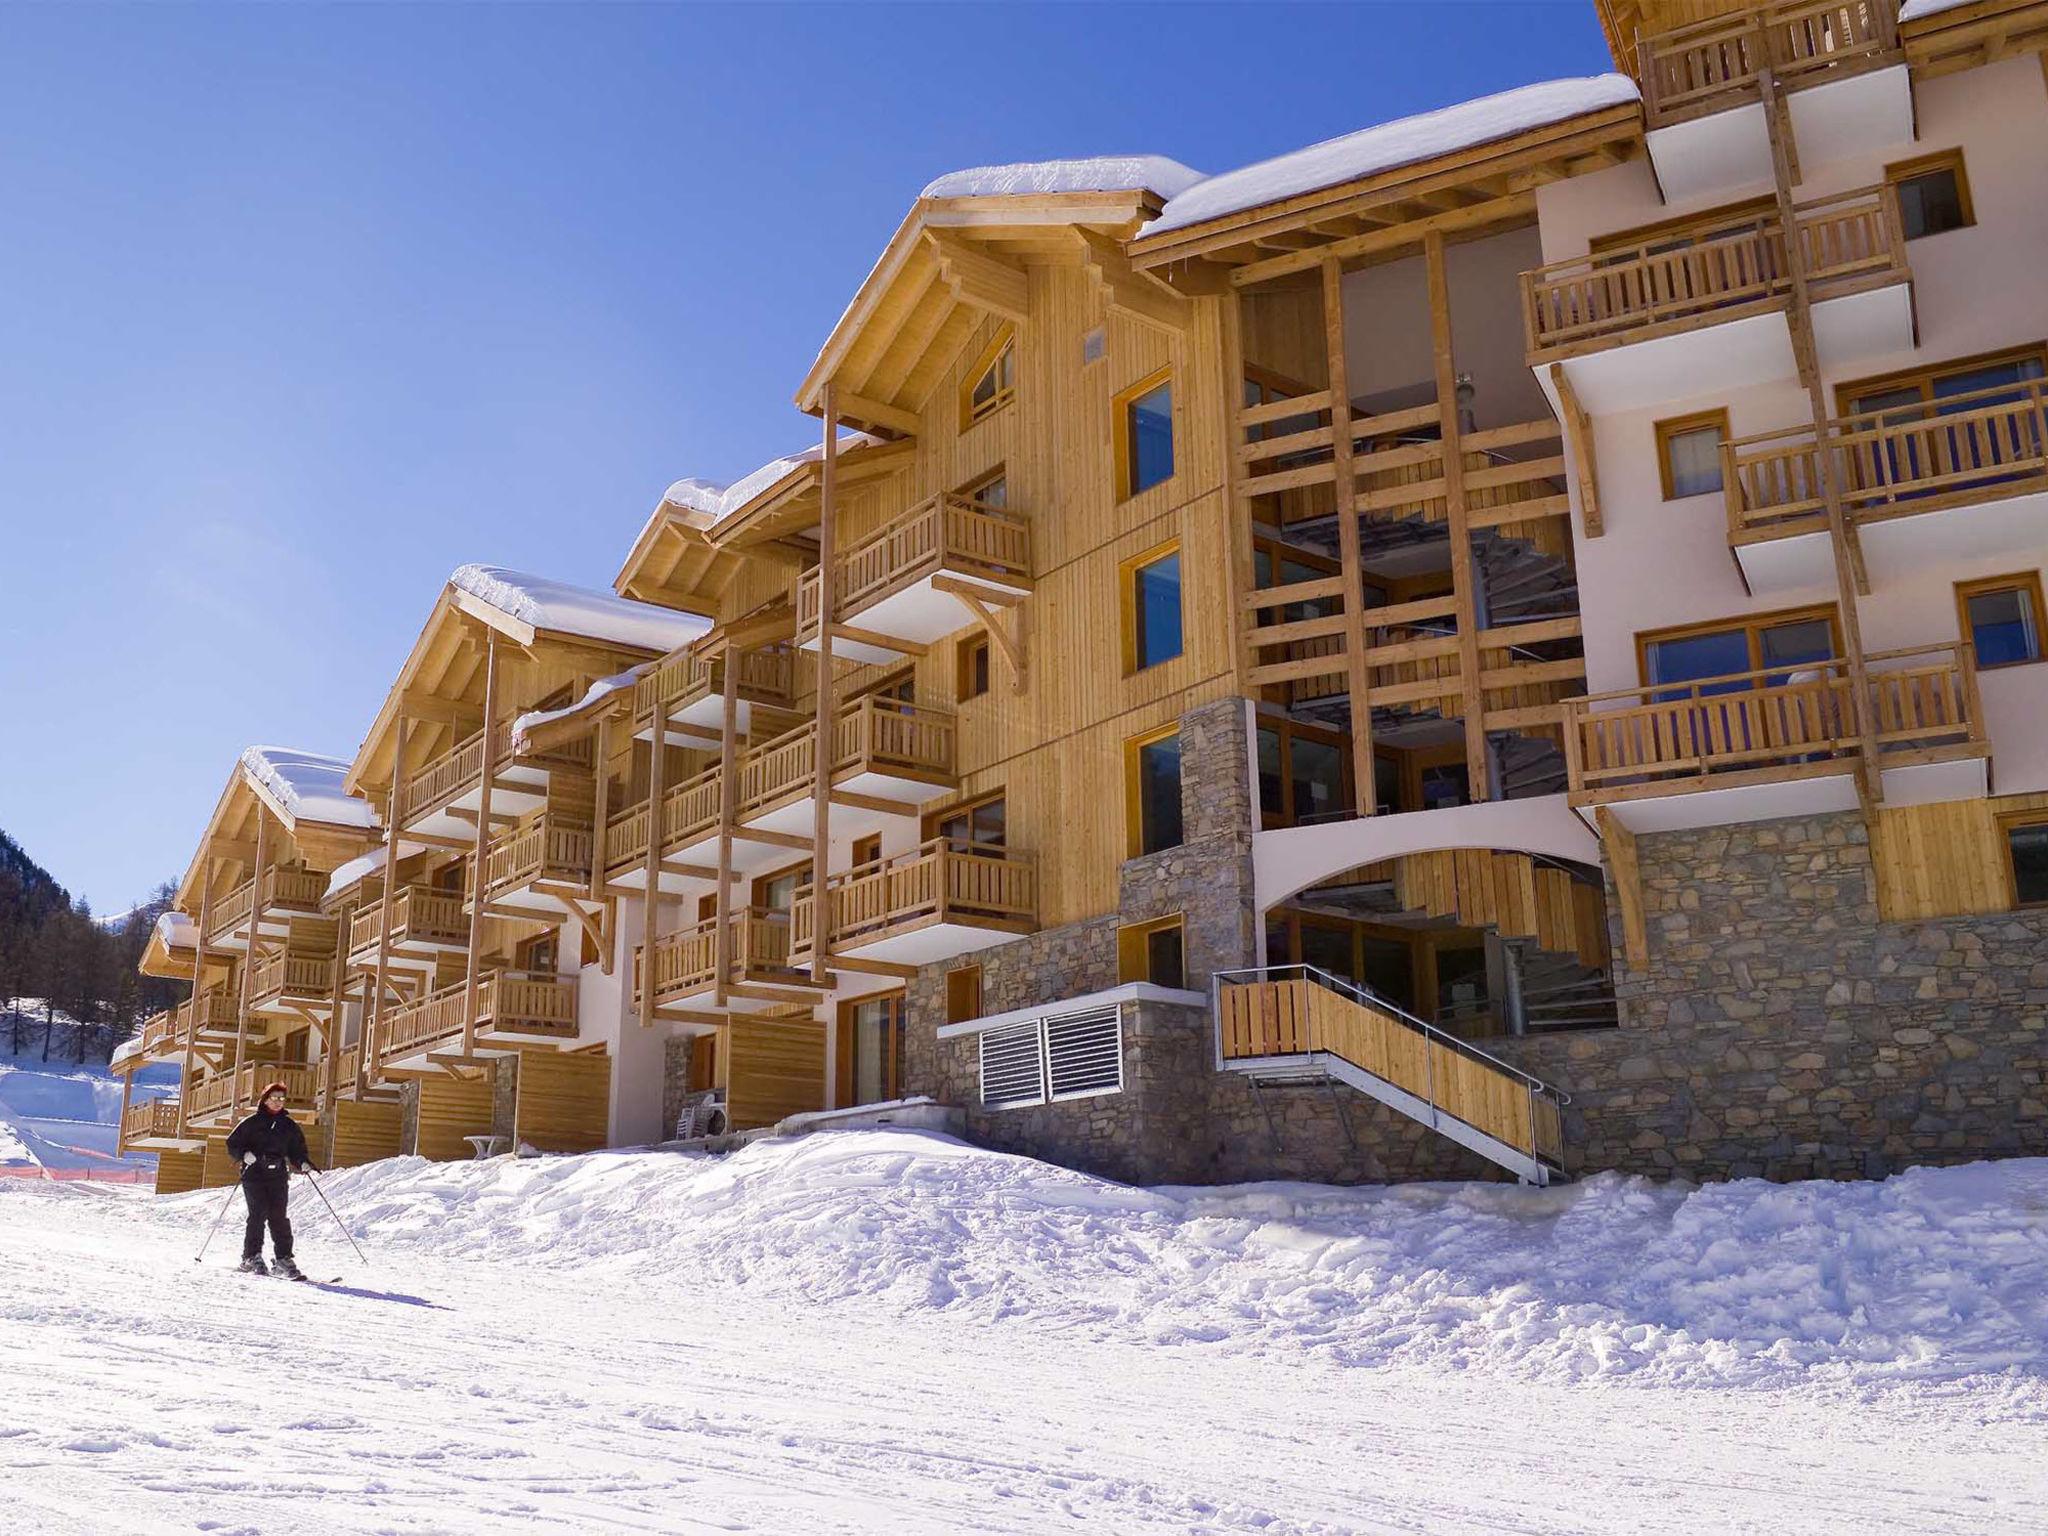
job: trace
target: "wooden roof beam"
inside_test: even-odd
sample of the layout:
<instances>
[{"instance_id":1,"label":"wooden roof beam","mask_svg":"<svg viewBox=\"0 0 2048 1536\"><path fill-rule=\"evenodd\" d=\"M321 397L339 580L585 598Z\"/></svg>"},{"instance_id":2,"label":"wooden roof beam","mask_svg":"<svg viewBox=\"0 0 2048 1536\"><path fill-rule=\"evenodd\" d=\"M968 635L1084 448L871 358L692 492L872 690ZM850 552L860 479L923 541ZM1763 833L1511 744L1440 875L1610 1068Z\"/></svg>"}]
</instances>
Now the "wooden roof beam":
<instances>
[{"instance_id":1,"label":"wooden roof beam","mask_svg":"<svg viewBox=\"0 0 2048 1536\"><path fill-rule=\"evenodd\" d=\"M903 437L915 437L923 424L915 412L845 389L838 389L835 394L840 423L871 431L877 430Z\"/></svg>"},{"instance_id":2,"label":"wooden roof beam","mask_svg":"<svg viewBox=\"0 0 2048 1536\"><path fill-rule=\"evenodd\" d=\"M939 264L941 275L958 301L1021 323L1029 318L1029 281L1023 270L978 250L956 236L928 229L925 235Z\"/></svg>"},{"instance_id":3,"label":"wooden roof beam","mask_svg":"<svg viewBox=\"0 0 2048 1536\"><path fill-rule=\"evenodd\" d=\"M1140 273L1131 266L1119 243L1088 230L1075 230L1075 236L1085 257L1091 282L1103 295L1110 308L1140 321L1171 331L1183 330L1193 321L1193 302L1150 274Z\"/></svg>"}]
</instances>

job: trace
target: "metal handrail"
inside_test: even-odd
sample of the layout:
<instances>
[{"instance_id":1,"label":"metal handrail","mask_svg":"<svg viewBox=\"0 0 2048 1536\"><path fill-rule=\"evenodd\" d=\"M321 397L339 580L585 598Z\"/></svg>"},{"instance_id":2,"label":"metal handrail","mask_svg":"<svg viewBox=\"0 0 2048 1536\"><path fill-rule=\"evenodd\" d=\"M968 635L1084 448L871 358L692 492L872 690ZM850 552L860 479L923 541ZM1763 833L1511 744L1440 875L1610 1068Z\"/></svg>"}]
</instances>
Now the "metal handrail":
<instances>
[{"instance_id":1,"label":"metal handrail","mask_svg":"<svg viewBox=\"0 0 2048 1536\"><path fill-rule=\"evenodd\" d=\"M1496 1056L1439 1029L1366 988L1304 962L1290 962L1277 966L1240 968L1212 973L1217 989L1232 978L1251 980L1276 980L1285 972L1294 972L1402 1022L1435 1041L1519 1079L1535 1091L1549 1095L1561 1105L1572 1103L1569 1094Z\"/></svg>"}]
</instances>

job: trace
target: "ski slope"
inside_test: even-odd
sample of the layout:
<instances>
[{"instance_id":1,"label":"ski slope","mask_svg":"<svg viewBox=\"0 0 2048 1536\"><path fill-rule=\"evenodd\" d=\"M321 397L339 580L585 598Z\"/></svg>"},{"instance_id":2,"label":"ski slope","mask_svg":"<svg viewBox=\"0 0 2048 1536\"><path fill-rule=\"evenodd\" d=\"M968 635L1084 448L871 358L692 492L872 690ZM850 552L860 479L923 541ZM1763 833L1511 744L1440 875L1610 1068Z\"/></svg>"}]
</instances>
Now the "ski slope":
<instances>
[{"instance_id":1,"label":"ski slope","mask_svg":"<svg viewBox=\"0 0 2048 1536\"><path fill-rule=\"evenodd\" d=\"M16 1056L0 1052L0 1170L10 1168L147 1172L156 1163L153 1153L132 1153L124 1158L116 1156L122 1087L103 1064L77 1064L61 1061L43 1062L35 1052ZM137 1101L165 1093L175 1087L175 1071L162 1067L139 1071L132 1092Z\"/></svg>"},{"instance_id":2,"label":"ski slope","mask_svg":"<svg viewBox=\"0 0 2048 1536\"><path fill-rule=\"evenodd\" d=\"M1882 1184L1659 1186L1609 1176L1546 1192L1494 1186L1136 1190L912 1132L844 1132L753 1146L726 1159L627 1153L447 1166L400 1159L324 1179L372 1257L361 1267L303 1184L293 1199L306 1269L346 1280L326 1290L232 1274L235 1218L203 1268L191 1264L220 1195L153 1199L121 1188L0 1182L0 1531L1017 1533L1640 1532L1994 1532L2048 1527L2048 1161L1913 1172Z\"/></svg>"}]
</instances>

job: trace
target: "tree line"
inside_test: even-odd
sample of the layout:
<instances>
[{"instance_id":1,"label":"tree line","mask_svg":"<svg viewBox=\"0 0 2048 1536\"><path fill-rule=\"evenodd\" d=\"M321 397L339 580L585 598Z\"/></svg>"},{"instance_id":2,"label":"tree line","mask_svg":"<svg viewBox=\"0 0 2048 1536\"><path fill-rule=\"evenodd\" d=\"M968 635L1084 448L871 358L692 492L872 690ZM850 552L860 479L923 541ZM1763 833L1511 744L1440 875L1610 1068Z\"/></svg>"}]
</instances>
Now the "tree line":
<instances>
[{"instance_id":1,"label":"tree line","mask_svg":"<svg viewBox=\"0 0 2048 1536\"><path fill-rule=\"evenodd\" d=\"M182 983L143 977L136 968L158 916L169 907L176 886L161 884L149 900L110 922L96 920L84 898L75 899L5 833L0 831L0 1046L17 1056L39 1051L41 1059L103 1060L150 1015L179 1001L189 989Z\"/></svg>"}]
</instances>

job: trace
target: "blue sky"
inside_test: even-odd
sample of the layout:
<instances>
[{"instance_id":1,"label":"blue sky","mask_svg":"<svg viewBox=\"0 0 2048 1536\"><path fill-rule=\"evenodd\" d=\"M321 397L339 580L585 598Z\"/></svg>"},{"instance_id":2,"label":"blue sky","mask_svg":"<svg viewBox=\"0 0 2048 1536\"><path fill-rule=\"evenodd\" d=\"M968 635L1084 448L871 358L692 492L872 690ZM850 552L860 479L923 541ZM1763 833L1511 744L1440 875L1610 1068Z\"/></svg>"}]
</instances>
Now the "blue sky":
<instances>
[{"instance_id":1,"label":"blue sky","mask_svg":"<svg viewBox=\"0 0 2048 1536\"><path fill-rule=\"evenodd\" d=\"M241 746L256 740L350 755L449 570L478 559L604 586L664 485L686 473L729 479L815 435L789 401L816 348L923 183L950 168L1067 155L1158 151L1214 173L1390 117L1531 81L1607 68L1590 0L1555 3L1320 6L166 6L0 7L0 700L0 827L99 911L119 910L180 870Z\"/></svg>"}]
</instances>

